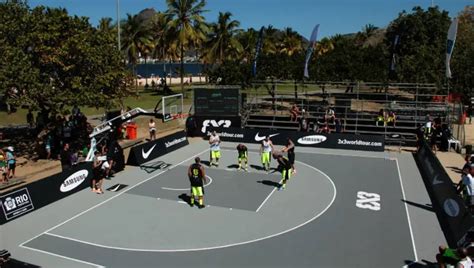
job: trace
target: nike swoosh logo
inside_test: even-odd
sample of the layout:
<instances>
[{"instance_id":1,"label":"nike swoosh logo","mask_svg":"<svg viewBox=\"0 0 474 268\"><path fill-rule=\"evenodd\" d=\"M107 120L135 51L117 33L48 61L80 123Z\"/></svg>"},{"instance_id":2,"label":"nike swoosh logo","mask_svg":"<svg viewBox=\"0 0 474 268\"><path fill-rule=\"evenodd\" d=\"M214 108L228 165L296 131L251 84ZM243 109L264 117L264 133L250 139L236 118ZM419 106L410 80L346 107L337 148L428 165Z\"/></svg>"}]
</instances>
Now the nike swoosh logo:
<instances>
[{"instance_id":1,"label":"nike swoosh logo","mask_svg":"<svg viewBox=\"0 0 474 268\"><path fill-rule=\"evenodd\" d=\"M443 182L443 181L438 179L439 175L437 175L439 174L435 175L434 179L433 177L432 185L442 184Z\"/></svg>"},{"instance_id":2,"label":"nike swoosh logo","mask_svg":"<svg viewBox=\"0 0 474 268\"><path fill-rule=\"evenodd\" d=\"M156 145L157 144L153 145L146 153L142 148L142 155L144 159L147 159L155 147Z\"/></svg>"},{"instance_id":3,"label":"nike swoosh logo","mask_svg":"<svg viewBox=\"0 0 474 268\"><path fill-rule=\"evenodd\" d=\"M259 136L259 131L255 136L255 141L261 141L265 139L267 137L265 136ZM276 133L278 134L272 134L268 136L271 138L280 134L281 133Z\"/></svg>"}]
</instances>

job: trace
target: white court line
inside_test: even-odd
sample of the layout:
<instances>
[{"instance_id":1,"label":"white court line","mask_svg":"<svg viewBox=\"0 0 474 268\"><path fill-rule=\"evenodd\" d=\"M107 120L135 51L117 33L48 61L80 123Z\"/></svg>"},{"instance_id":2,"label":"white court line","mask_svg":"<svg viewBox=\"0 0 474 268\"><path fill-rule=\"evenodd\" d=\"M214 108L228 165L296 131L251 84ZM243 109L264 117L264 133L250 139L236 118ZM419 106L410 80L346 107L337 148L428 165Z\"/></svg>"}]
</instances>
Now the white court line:
<instances>
[{"instance_id":1,"label":"white court line","mask_svg":"<svg viewBox=\"0 0 474 268\"><path fill-rule=\"evenodd\" d=\"M418 261L418 257L415 242L413 232L411 224L411 221L408 209L407 203L405 201L404 203L406 212L409 228L411 239L414 255L415 257L415 261L407 265L408 266ZM403 199L406 201L407 200L405 194L402 178L399 165L398 160L399 159L395 158L398 173L402 192Z\"/></svg>"},{"instance_id":2,"label":"white court line","mask_svg":"<svg viewBox=\"0 0 474 268\"><path fill-rule=\"evenodd\" d=\"M277 188L275 187L271 192L265 199L257 209L256 212L260 212L259 211L271 196L276 190Z\"/></svg>"},{"instance_id":3,"label":"white court line","mask_svg":"<svg viewBox=\"0 0 474 268\"><path fill-rule=\"evenodd\" d=\"M125 191L122 192L109 198L102 202L68 219L56 225L37 235L20 244L19 246L21 247L25 244L46 233L50 232L50 231L55 229L80 216L112 200L134 188L154 178L159 176L169 170L163 170L163 171L144 180L131 187ZM186 159L182 161L175 165L176 166L180 165L185 162L190 160L193 158L210 150L211 149L207 149Z\"/></svg>"},{"instance_id":4,"label":"white court line","mask_svg":"<svg viewBox=\"0 0 474 268\"><path fill-rule=\"evenodd\" d=\"M129 251L142 252L189 252L210 250L226 248L248 244L268 239L279 236L285 234L302 227L310 223L318 218L326 212L333 204L336 198L337 194L337 190L335 184L327 174L316 168L305 163L297 161L299 163L308 167L309 168L314 170L323 175L330 183L334 189L334 193L332 198L330 202L326 207L326 208L313 217L302 223L289 229L274 234L259 238L242 242L235 243L224 245L208 247L189 249L161 249L163 250L155 249L129 248L122 247L110 246L105 245L81 240L65 236L44 232L48 235L54 236L59 238L97 247L102 248L117 250ZM212 206L207 205L208 208Z\"/></svg>"},{"instance_id":5,"label":"white court line","mask_svg":"<svg viewBox=\"0 0 474 268\"><path fill-rule=\"evenodd\" d=\"M164 190L179 191L186 191L191 189L189 188L174 188L162 187L160 188ZM213 181L212 177L211 177L207 175L205 176L209 179L209 183L206 184L202 187L208 187Z\"/></svg>"},{"instance_id":6,"label":"white court line","mask_svg":"<svg viewBox=\"0 0 474 268\"><path fill-rule=\"evenodd\" d=\"M38 249L29 247L28 246L20 245L20 247L34 251L50 255L61 258L84 264L100 268L106 267L104 266L103 266L89 262L84 261L73 258L68 257L61 255Z\"/></svg>"}]
</instances>

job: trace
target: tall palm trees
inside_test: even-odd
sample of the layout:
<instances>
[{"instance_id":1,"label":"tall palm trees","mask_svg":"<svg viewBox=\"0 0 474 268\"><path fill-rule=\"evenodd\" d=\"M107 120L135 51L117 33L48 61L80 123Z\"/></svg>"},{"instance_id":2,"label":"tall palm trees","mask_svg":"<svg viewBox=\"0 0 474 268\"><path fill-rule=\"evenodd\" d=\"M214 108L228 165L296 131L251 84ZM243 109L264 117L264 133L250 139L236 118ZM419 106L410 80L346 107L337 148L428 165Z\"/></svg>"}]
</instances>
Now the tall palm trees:
<instances>
[{"instance_id":1,"label":"tall palm trees","mask_svg":"<svg viewBox=\"0 0 474 268\"><path fill-rule=\"evenodd\" d=\"M152 37L151 33L149 29L137 15L133 15L127 14L127 18L122 30L123 38L122 44L122 49L127 57L128 63L132 65L133 72L136 73L136 65L138 60L140 56L145 56L145 59L150 50L149 48L152 46Z\"/></svg>"},{"instance_id":2,"label":"tall palm trees","mask_svg":"<svg viewBox=\"0 0 474 268\"><path fill-rule=\"evenodd\" d=\"M181 66L180 71L182 92L184 93L183 76L184 78L184 50L190 46L195 44L195 40L204 40L208 29L203 16L202 15L205 4L205 0L167 0L168 9L165 13L172 17L168 24L169 29L176 33L179 49Z\"/></svg>"},{"instance_id":3,"label":"tall palm trees","mask_svg":"<svg viewBox=\"0 0 474 268\"><path fill-rule=\"evenodd\" d=\"M211 25L211 32L209 35L208 44L208 48L209 58L221 64L226 58L233 57L238 57L242 50L242 46L235 36L238 31L240 31L236 28L240 26L240 22L236 20L231 20L232 13L228 12L224 13L220 12L218 18L218 22Z\"/></svg>"},{"instance_id":4,"label":"tall palm trees","mask_svg":"<svg viewBox=\"0 0 474 268\"><path fill-rule=\"evenodd\" d=\"M302 44L302 40L301 36L290 27L288 27L284 29L283 35L279 44L279 52L287 55L291 57L294 54L303 50Z\"/></svg>"}]
</instances>

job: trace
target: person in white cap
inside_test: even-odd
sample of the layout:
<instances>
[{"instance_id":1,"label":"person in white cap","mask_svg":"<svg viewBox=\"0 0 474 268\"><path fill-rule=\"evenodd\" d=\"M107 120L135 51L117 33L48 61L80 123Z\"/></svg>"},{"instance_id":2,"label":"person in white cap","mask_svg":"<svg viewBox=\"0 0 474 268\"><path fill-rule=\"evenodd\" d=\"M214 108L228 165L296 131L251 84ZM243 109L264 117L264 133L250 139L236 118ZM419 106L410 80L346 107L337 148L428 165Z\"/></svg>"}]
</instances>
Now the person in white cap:
<instances>
[{"instance_id":1,"label":"person in white cap","mask_svg":"<svg viewBox=\"0 0 474 268\"><path fill-rule=\"evenodd\" d=\"M14 153L14 148L11 146L10 145L7 149L6 155L7 165L7 176L8 178L12 178L15 177L16 159Z\"/></svg>"}]
</instances>

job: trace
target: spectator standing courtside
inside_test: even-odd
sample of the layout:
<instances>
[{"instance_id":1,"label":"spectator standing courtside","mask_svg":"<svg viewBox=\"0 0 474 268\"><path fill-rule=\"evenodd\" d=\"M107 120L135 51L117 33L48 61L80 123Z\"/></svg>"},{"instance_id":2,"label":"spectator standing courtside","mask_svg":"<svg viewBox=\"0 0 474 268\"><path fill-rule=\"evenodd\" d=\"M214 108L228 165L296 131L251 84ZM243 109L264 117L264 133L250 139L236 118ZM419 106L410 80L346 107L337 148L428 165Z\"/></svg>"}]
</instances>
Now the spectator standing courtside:
<instances>
[{"instance_id":1,"label":"spectator standing courtside","mask_svg":"<svg viewBox=\"0 0 474 268\"><path fill-rule=\"evenodd\" d=\"M60 158L62 169L62 171L64 171L70 168L72 164L71 161L71 152L68 143L65 143L62 150L60 154Z\"/></svg>"},{"instance_id":2,"label":"spectator standing courtside","mask_svg":"<svg viewBox=\"0 0 474 268\"><path fill-rule=\"evenodd\" d=\"M3 183L8 183L7 168L6 157L4 152L0 148L0 175Z\"/></svg>"},{"instance_id":3,"label":"spectator standing courtside","mask_svg":"<svg viewBox=\"0 0 474 268\"><path fill-rule=\"evenodd\" d=\"M156 138L156 125L154 120L152 119L151 118L148 124L150 137L150 140L155 140Z\"/></svg>"},{"instance_id":4,"label":"spectator standing courtside","mask_svg":"<svg viewBox=\"0 0 474 268\"><path fill-rule=\"evenodd\" d=\"M269 171L270 169L271 154L273 150L273 144L269 136L266 136L261 145L260 150L261 157L263 169L266 171Z\"/></svg>"},{"instance_id":5,"label":"spectator standing courtside","mask_svg":"<svg viewBox=\"0 0 474 268\"><path fill-rule=\"evenodd\" d=\"M219 136L217 135L216 131L213 131L209 139L210 149L210 166L216 165L214 166L218 167L220 156L221 158L220 145L221 141Z\"/></svg>"},{"instance_id":6,"label":"spectator standing courtside","mask_svg":"<svg viewBox=\"0 0 474 268\"><path fill-rule=\"evenodd\" d=\"M204 168L202 167L200 157L195 157L195 163L191 165L188 169L188 176L191 186L190 206L194 206L195 198L198 197L199 208L201 209L205 207L204 204L204 183L206 179Z\"/></svg>"},{"instance_id":7,"label":"spectator standing courtside","mask_svg":"<svg viewBox=\"0 0 474 268\"><path fill-rule=\"evenodd\" d=\"M103 172L102 171L102 162L99 158L100 156L100 152L98 151L94 151L93 168L92 188L92 191L98 194L103 194L102 188L102 183L104 176Z\"/></svg>"},{"instance_id":8,"label":"spectator standing courtside","mask_svg":"<svg viewBox=\"0 0 474 268\"><path fill-rule=\"evenodd\" d=\"M10 145L7 149L6 155L7 167L7 175L8 179L15 177L16 162L16 158L14 154L14 148L11 146Z\"/></svg>"},{"instance_id":9,"label":"spectator standing courtside","mask_svg":"<svg viewBox=\"0 0 474 268\"><path fill-rule=\"evenodd\" d=\"M472 213L474 213L474 164L471 164L469 171L469 173L462 177L462 182L464 190L464 195L465 201L467 206L471 212Z\"/></svg>"}]
</instances>

